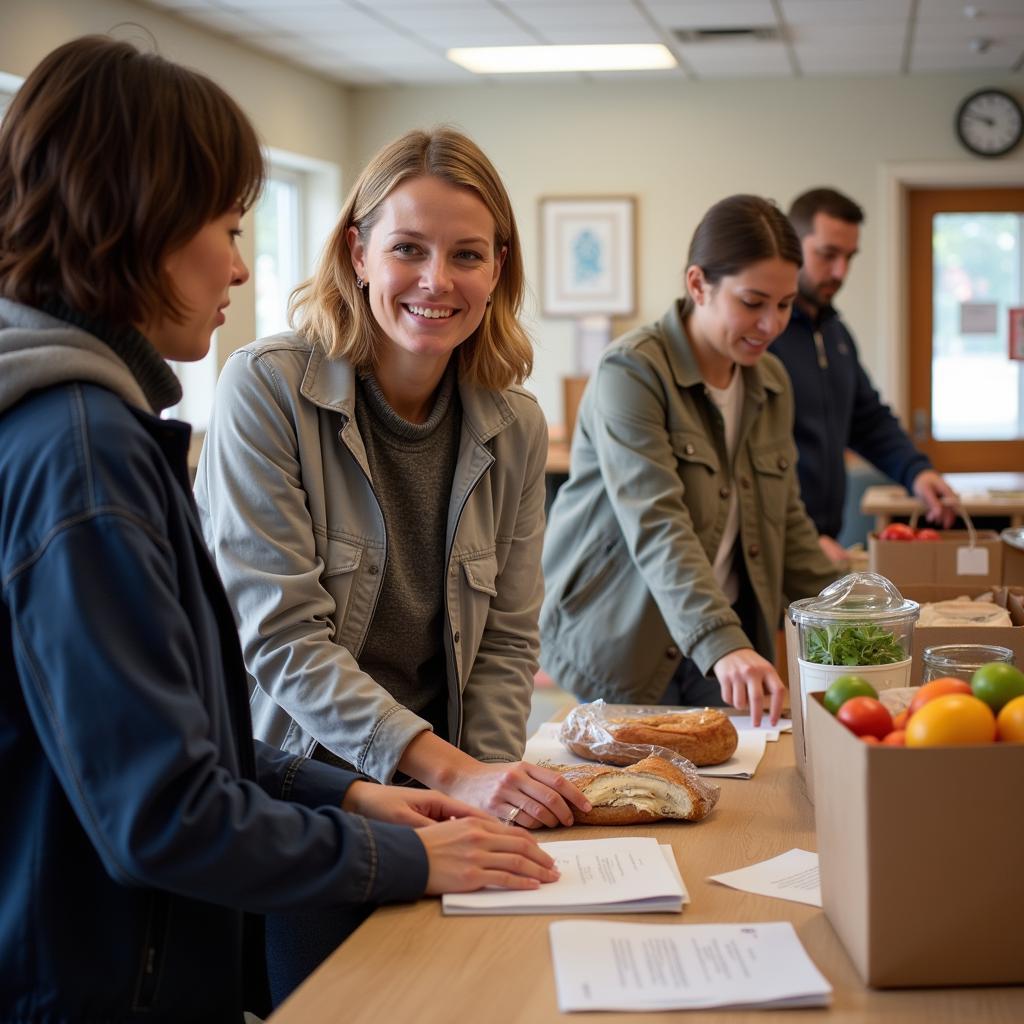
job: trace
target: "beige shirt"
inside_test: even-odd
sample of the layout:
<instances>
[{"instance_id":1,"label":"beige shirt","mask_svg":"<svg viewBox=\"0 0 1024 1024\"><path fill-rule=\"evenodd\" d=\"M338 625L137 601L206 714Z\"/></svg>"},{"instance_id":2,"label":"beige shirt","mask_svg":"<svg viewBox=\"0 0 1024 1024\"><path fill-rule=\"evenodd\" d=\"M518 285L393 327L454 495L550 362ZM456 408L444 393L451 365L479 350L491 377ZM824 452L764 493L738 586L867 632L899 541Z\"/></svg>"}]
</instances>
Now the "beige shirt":
<instances>
[{"instance_id":1,"label":"beige shirt","mask_svg":"<svg viewBox=\"0 0 1024 1024\"><path fill-rule=\"evenodd\" d=\"M727 600L734 605L739 595L739 578L735 567L734 552L739 532L739 504L734 475L731 471L735 458L741 418L744 389L742 374L735 365L732 377L726 388L718 388L708 383L706 385L709 397L722 415L730 473L733 479L723 533L712 566L715 579Z\"/></svg>"}]
</instances>

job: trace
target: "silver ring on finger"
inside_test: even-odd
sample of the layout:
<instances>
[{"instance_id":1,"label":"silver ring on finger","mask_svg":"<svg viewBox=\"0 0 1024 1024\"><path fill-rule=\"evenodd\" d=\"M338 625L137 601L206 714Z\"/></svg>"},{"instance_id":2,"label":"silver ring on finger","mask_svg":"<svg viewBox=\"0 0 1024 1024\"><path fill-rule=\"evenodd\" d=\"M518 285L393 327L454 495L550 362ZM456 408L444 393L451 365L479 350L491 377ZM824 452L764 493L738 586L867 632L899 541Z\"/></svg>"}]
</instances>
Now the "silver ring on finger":
<instances>
[{"instance_id":1,"label":"silver ring on finger","mask_svg":"<svg viewBox=\"0 0 1024 1024\"><path fill-rule=\"evenodd\" d=\"M503 823L507 825L514 825L517 818L522 809L520 806L512 806L512 808L506 817L502 819Z\"/></svg>"}]
</instances>

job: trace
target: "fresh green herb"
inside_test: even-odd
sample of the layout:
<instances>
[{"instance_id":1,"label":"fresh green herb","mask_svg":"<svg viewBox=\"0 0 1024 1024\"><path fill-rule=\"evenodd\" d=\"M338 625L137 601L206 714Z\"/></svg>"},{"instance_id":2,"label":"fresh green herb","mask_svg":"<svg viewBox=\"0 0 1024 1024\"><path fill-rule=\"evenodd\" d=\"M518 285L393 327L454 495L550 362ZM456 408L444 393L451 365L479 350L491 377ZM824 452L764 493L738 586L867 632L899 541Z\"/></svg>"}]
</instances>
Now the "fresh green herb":
<instances>
[{"instance_id":1,"label":"fresh green herb","mask_svg":"<svg viewBox=\"0 0 1024 1024\"><path fill-rule=\"evenodd\" d=\"M864 666L890 664L905 660L907 655L894 634L877 626L866 624L862 625L841 625L807 628L805 635L805 660L819 665Z\"/></svg>"}]
</instances>

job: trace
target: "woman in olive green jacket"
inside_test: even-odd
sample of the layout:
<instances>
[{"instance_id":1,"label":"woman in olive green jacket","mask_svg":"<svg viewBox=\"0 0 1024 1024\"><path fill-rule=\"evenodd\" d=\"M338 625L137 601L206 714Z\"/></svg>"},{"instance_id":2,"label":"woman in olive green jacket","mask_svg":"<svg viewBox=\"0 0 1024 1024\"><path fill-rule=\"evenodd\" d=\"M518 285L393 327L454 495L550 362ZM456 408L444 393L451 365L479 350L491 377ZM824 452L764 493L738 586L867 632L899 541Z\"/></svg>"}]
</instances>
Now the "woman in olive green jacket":
<instances>
[{"instance_id":1,"label":"woman in olive green jacket","mask_svg":"<svg viewBox=\"0 0 1024 1024\"><path fill-rule=\"evenodd\" d=\"M546 594L541 616L541 664L558 682L582 698L636 703L731 704L760 718L767 695L774 722L783 704L784 687L771 663L784 600L815 594L836 576L801 502L795 470L792 393L784 368L766 349L788 322L802 259L800 244L789 223L774 204L754 196L733 196L714 205L702 219L691 244L685 276L686 295L657 323L630 332L607 350L582 399L572 450L570 476L552 506L543 554Z\"/></svg>"}]
</instances>

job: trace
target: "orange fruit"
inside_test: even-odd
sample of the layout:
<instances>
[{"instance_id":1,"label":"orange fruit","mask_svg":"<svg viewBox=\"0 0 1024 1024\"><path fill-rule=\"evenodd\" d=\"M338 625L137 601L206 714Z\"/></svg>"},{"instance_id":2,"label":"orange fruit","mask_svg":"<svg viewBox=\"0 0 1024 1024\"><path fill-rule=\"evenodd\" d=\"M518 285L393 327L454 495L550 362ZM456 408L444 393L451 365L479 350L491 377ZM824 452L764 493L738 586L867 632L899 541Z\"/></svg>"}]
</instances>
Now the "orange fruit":
<instances>
[{"instance_id":1,"label":"orange fruit","mask_svg":"<svg viewBox=\"0 0 1024 1024\"><path fill-rule=\"evenodd\" d=\"M870 745L881 745L882 741L875 736L870 734L866 734L858 737L864 742Z\"/></svg>"},{"instance_id":2,"label":"orange fruit","mask_svg":"<svg viewBox=\"0 0 1024 1024\"><path fill-rule=\"evenodd\" d=\"M971 685L963 680L952 677L942 677L930 681L921 686L909 705L909 716L912 717L920 708L933 699L939 696L958 693L968 695L972 693Z\"/></svg>"},{"instance_id":3,"label":"orange fruit","mask_svg":"<svg viewBox=\"0 0 1024 1024\"><path fill-rule=\"evenodd\" d=\"M906 733L905 729L900 729L896 728L891 732L880 742L884 745L903 747L906 745Z\"/></svg>"},{"instance_id":4,"label":"orange fruit","mask_svg":"<svg viewBox=\"0 0 1024 1024\"><path fill-rule=\"evenodd\" d=\"M909 717L909 706L894 716L893 719L893 727L895 731L904 730Z\"/></svg>"},{"instance_id":5,"label":"orange fruit","mask_svg":"<svg viewBox=\"0 0 1024 1024\"><path fill-rule=\"evenodd\" d=\"M933 698L911 716L906 729L906 747L926 747L982 744L993 742L996 737L996 723L995 716L987 704L972 695L953 693Z\"/></svg>"},{"instance_id":6,"label":"orange fruit","mask_svg":"<svg viewBox=\"0 0 1024 1024\"><path fill-rule=\"evenodd\" d=\"M997 717L998 739L1005 742L1024 743L1024 695L1011 700L1003 706Z\"/></svg>"}]
</instances>

